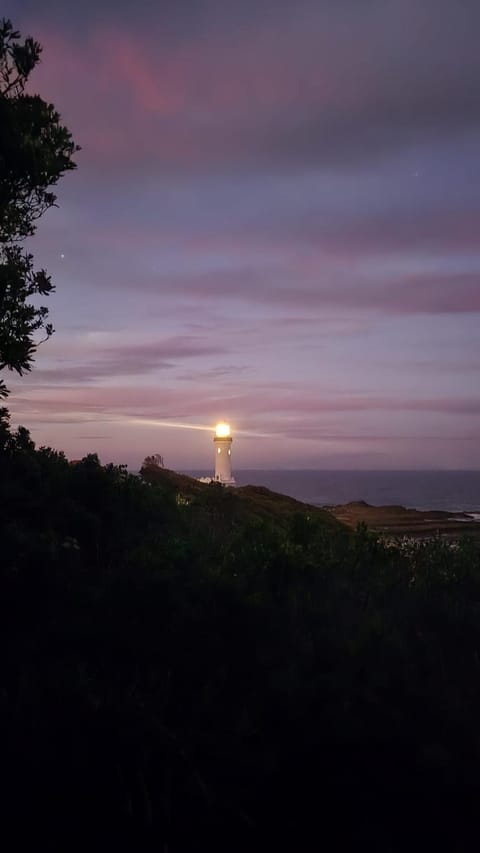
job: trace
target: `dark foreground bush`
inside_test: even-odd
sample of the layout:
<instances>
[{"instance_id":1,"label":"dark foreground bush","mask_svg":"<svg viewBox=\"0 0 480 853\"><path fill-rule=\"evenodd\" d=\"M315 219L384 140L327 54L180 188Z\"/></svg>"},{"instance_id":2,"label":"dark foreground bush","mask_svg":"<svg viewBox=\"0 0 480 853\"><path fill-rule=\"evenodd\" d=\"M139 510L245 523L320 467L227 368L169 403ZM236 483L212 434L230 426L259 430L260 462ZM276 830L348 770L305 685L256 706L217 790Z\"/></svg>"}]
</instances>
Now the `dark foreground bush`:
<instances>
[{"instance_id":1,"label":"dark foreground bush","mask_svg":"<svg viewBox=\"0 0 480 853\"><path fill-rule=\"evenodd\" d=\"M480 649L480 562L477 547L467 541L454 548L441 541L413 545L408 553L383 547L365 530L354 536L319 513L290 508L285 499L254 491L244 494L205 487L180 481L167 473L147 482L116 467L102 467L94 456L71 466L60 453L34 449L26 432L11 434L4 424L0 462L2 663L0 686L0 733L3 833L13 832L12 851L26 847L32 837L39 849L118 849L171 851L222 850L466 850L475 831L479 789Z\"/></svg>"}]
</instances>

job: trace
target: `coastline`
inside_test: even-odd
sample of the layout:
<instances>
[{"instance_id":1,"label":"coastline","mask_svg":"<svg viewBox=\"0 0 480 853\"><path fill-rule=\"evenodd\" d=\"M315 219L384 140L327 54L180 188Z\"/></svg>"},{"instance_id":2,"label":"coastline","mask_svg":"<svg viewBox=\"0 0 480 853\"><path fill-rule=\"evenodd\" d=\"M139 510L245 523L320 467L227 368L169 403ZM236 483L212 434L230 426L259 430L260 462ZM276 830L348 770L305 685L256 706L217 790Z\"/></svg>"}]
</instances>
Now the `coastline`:
<instances>
[{"instance_id":1,"label":"coastline","mask_svg":"<svg viewBox=\"0 0 480 853\"><path fill-rule=\"evenodd\" d=\"M424 510L410 509L400 505L375 506L362 501L356 501L341 505L324 505L322 508L328 511L338 520L352 528L356 528L358 524L366 524L369 529L389 538L430 538L437 535L450 539L456 539L466 535L480 538L480 511L470 512L451 512L443 510Z\"/></svg>"}]
</instances>

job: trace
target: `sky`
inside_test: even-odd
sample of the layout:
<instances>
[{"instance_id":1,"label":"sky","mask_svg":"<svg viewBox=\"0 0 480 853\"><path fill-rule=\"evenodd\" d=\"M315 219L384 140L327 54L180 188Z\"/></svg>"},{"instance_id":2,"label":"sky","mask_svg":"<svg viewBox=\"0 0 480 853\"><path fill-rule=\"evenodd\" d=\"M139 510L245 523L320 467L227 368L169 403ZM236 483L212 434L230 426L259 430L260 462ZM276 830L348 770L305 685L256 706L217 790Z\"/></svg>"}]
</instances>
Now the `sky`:
<instances>
[{"instance_id":1,"label":"sky","mask_svg":"<svg viewBox=\"0 0 480 853\"><path fill-rule=\"evenodd\" d=\"M56 334L39 348L33 372L10 383L12 421L27 425L35 441L62 449L73 459L97 451L102 459L138 467L144 456L159 451L171 469L209 468L213 460L212 425L225 418L232 424L234 467L359 469L480 468L480 65L478 0L271 0L86 0L75 4L57 0L11 0L6 12L24 35L31 34L44 45L42 63L32 77L31 88L56 105L79 146L78 168L58 184L58 206L43 217L31 246L37 264L47 268L57 288L49 303Z\"/></svg>"}]
</instances>

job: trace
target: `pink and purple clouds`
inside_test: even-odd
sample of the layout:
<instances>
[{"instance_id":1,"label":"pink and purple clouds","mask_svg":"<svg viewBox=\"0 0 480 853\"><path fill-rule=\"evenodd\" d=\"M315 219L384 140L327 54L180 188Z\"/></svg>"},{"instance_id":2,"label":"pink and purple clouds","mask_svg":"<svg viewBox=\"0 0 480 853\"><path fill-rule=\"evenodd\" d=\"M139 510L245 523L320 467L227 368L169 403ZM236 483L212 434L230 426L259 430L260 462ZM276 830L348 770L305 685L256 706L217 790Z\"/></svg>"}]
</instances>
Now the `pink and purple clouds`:
<instances>
[{"instance_id":1,"label":"pink and purple clouds","mask_svg":"<svg viewBox=\"0 0 480 853\"><path fill-rule=\"evenodd\" d=\"M479 361L480 267L480 108L479 6L469 0L404 0L400 3L315 0L174 1L125 3L87 0L79 7L52 0L18 0L8 12L18 27L42 41L45 53L32 85L56 104L82 148L77 171L59 186L60 208L44 217L32 247L39 262L50 270L58 289L50 305L57 335L40 349L33 373L15 384L10 403L14 419L30 427L36 441L62 447L73 457L96 449L104 460L124 461L136 468L145 454L160 450L171 467L202 467L210 463L211 447L205 432L182 430L173 424L209 425L226 416L240 433L235 458L240 467L480 467L480 389L475 368Z\"/></svg>"}]
</instances>

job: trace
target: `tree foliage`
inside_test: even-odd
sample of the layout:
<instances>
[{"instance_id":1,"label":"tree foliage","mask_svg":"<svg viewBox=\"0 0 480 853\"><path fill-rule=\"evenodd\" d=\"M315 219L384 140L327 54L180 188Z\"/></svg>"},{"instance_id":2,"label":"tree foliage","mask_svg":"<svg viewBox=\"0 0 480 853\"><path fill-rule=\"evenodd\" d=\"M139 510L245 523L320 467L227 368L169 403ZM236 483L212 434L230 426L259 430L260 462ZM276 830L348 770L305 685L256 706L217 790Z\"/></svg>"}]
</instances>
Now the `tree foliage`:
<instances>
[{"instance_id":1,"label":"tree foliage","mask_svg":"<svg viewBox=\"0 0 480 853\"><path fill-rule=\"evenodd\" d=\"M37 298L47 296L55 289L50 277L43 269L35 270L33 256L19 245L35 233L37 221L57 201L52 189L64 173L74 168L73 156L77 148L68 129L62 125L60 117L53 105L46 102L39 96L26 93L26 87L31 73L40 60L42 47L31 38L22 39L8 19L0 21L0 370L7 368L21 375L31 368L40 332L48 339L54 329L48 321L48 308L37 304ZM7 392L4 383L0 381L0 395L5 396Z\"/></svg>"},{"instance_id":2,"label":"tree foliage","mask_svg":"<svg viewBox=\"0 0 480 853\"><path fill-rule=\"evenodd\" d=\"M152 468L157 469L157 468L162 469L164 468L164 460L162 455L158 453L154 453L156 454L149 455L144 458L142 465L142 469Z\"/></svg>"}]
</instances>

